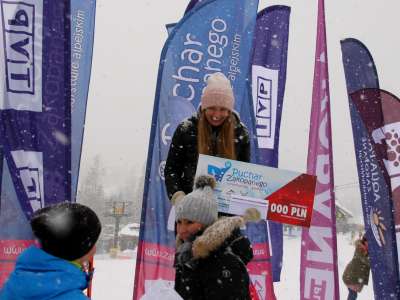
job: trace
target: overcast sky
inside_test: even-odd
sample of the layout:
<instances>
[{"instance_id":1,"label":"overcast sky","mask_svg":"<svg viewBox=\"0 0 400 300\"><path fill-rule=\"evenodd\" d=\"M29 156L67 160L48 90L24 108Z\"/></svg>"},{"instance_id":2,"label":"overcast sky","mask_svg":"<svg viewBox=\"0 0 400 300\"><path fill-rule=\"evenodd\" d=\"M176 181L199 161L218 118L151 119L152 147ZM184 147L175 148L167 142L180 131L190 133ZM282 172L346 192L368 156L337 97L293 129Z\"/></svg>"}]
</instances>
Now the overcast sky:
<instances>
[{"instance_id":1,"label":"overcast sky","mask_svg":"<svg viewBox=\"0 0 400 300\"><path fill-rule=\"evenodd\" d=\"M121 0L97 0L97 12L92 75L88 103L82 162L83 176L89 162L98 154L106 167L106 186L115 188L119 186L132 168L136 168L141 173L146 159L160 53L167 36L165 24L176 22L181 18L189 0L161 0L143 1ZM350 37L359 39L368 47L376 63L381 87L400 97L400 26L399 22L400 0L326 0L325 3L331 100L335 182L338 199L350 209L359 204L359 193L356 186L357 176L346 89L339 40ZM314 62L316 32L317 0L295 1L260 1L259 10L274 4L282 4L291 6L287 77L281 128L280 149L280 168L302 172L306 171L306 160Z\"/></svg>"}]
</instances>

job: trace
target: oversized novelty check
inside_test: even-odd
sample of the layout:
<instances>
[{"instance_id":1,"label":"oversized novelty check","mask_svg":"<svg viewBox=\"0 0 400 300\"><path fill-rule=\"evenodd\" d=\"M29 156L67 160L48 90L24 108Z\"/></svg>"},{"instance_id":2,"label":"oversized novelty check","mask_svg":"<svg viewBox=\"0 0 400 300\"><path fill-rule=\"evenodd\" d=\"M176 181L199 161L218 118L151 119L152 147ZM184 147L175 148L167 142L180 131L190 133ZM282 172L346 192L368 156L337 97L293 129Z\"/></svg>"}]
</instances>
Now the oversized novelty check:
<instances>
[{"instance_id":1,"label":"oversized novelty check","mask_svg":"<svg viewBox=\"0 0 400 300\"><path fill-rule=\"evenodd\" d=\"M289 224L308 227L310 226L314 200L316 181L316 176L259 165L205 155L200 154L196 173L196 177L200 175L211 175L215 177L217 184L215 191L215 196L218 202L218 208L220 212L237 215L243 215L247 208L253 207L259 211L262 217L272 221Z\"/></svg>"}]
</instances>

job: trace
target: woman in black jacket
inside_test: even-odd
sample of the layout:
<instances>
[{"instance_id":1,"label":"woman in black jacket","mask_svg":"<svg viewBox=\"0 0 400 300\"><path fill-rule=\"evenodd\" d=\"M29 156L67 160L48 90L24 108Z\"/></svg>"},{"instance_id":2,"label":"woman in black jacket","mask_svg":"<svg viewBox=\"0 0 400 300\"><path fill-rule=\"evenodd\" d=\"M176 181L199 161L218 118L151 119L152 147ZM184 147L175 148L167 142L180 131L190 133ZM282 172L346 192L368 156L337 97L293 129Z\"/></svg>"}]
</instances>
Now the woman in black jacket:
<instances>
[{"instance_id":1,"label":"woman in black jacket","mask_svg":"<svg viewBox=\"0 0 400 300\"><path fill-rule=\"evenodd\" d=\"M252 259L253 255L249 240L241 234L240 228L244 223L244 219L240 217L227 217L217 220L217 204L212 192L216 182L212 176L200 176L196 181L195 190L187 195L176 198L177 246L175 261L176 274L175 281L175 290L186 300L212 300L216 299L239 300L245 300L250 299L249 288L249 276L245 265Z\"/></svg>"},{"instance_id":2,"label":"woman in black jacket","mask_svg":"<svg viewBox=\"0 0 400 300\"><path fill-rule=\"evenodd\" d=\"M192 191L199 153L209 155L238 160L246 162L250 162L250 146L248 130L240 120L239 116L233 111L234 103L234 95L229 80L221 73L215 73L209 76L201 100L201 106L197 115L195 115L184 121L178 126L173 136L164 171L166 187L170 200L177 191L182 191L187 194Z\"/></svg>"}]
</instances>

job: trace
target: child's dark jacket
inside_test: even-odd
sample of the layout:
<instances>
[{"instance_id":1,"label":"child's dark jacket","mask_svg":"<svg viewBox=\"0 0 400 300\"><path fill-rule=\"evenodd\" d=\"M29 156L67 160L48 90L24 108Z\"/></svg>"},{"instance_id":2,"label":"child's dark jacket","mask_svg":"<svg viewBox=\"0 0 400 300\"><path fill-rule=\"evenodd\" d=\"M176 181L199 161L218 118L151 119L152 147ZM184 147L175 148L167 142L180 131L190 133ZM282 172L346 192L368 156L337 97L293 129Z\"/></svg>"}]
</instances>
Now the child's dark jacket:
<instances>
[{"instance_id":1,"label":"child's dark jacket","mask_svg":"<svg viewBox=\"0 0 400 300\"><path fill-rule=\"evenodd\" d=\"M249 294L249 276L245 265L252 259L253 255L251 246L249 240L241 234L240 227L243 222L241 217L222 218L209 227L200 235L196 237L193 242L186 242L178 246L175 261L176 272L175 289L185 300L202 300L225 299L229 300L238 299L243 300L250 299Z\"/></svg>"}]
</instances>

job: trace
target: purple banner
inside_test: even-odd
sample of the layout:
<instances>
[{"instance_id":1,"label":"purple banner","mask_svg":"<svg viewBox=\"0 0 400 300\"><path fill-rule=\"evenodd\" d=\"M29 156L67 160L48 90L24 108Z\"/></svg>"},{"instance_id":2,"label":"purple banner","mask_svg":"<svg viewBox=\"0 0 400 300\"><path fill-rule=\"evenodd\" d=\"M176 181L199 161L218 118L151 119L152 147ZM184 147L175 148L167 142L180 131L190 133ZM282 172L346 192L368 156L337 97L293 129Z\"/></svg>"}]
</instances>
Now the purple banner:
<instances>
[{"instance_id":1,"label":"purple banner","mask_svg":"<svg viewBox=\"0 0 400 300\"><path fill-rule=\"evenodd\" d=\"M290 7L277 5L265 8L257 14L257 20L256 29L254 37L254 50L252 62L252 97L248 103L243 103L241 111L241 117L244 123L248 125L251 136L255 137L252 141L252 162L267 166L278 167L279 138L281 117L286 79L287 53L288 48L289 30ZM279 281L282 266L283 246L283 234L282 225L277 223L268 221L268 233L270 237L269 242L270 243L273 281ZM264 237L268 242L268 236ZM254 238L249 234L250 239ZM259 234L268 234L259 232Z\"/></svg>"},{"instance_id":2,"label":"purple banner","mask_svg":"<svg viewBox=\"0 0 400 300\"><path fill-rule=\"evenodd\" d=\"M376 299L385 299L393 295L397 295L396 299L400 297L400 284L398 270L398 261L395 234L395 226L392 212L396 212L396 200L391 196L390 179L386 170L397 163L397 146L399 138L396 122L384 122L382 107L399 113L399 103L386 92L376 89L362 89L349 95L351 117L352 117L353 132L362 199L365 224L367 235L374 287L374 291ZM391 177L395 182L397 176Z\"/></svg>"},{"instance_id":3,"label":"purple banner","mask_svg":"<svg viewBox=\"0 0 400 300\"><path fill-rule=\"evenodd\" d=\"M310 229L302 229L300 276L300 299L339 300L336 228L334 187L331 122L327 49L326 40L324 1L319 0L318 5L317 38L316 46L312 104L309 138L309 148L307 166L307 173L317 176L316 194L314 202L314 209Z\"/></svg>"},{"instance_id":4,"label":"purple banner","mask_svg":"<svg viewBox=\"0 0 400 300\"><path fill-rule=\"evenodd\" d=\"M385 299L390 297L399 298L399 286L397 253L392 212L392 202L390 192L390 178L393 171L386 172L385 162L392 155L390 150L393 145L386 147L386 137L391 144L394 134L385 131L394 129L397 121L396 111L398 111L398 100L392 95L379 89L379 83L376 68L371 55L366 47L359 41L355 39L346 39L341 42L344 69L348 94L356 156L362 205L367 238L369 245L369 255L376 299Z\"/></svg>"},{"instance_id":5,"label":"purple banner","mask_svg":"<svg viewBox=\"0 0 400 300\"><path fill-rule=\"evenodd\" d=\"M71 199L71 155L70 142L71 120L71 105L70 30L70 11L69 2L49 0L38 1L28 0L24 2L9 0L1 2L1 23L0 56L2 68L0 79L3 89L0 105L0 129L5 161L3 168L0 219L0 240L31 240L32 236L28 221L33 212L46 205Z\"/></svg>"}]
</instances>

